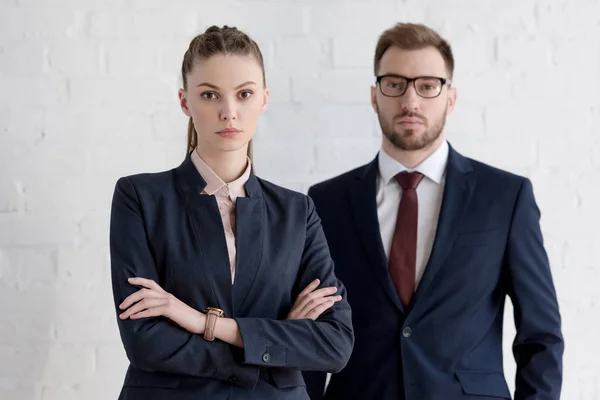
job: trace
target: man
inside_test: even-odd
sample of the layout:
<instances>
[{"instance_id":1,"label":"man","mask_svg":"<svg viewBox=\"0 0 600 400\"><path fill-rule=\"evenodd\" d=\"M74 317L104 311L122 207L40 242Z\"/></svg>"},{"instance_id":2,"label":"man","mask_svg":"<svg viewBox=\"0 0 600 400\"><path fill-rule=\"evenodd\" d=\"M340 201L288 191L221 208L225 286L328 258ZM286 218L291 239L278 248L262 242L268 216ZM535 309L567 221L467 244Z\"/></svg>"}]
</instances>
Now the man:
<instances>
[{"instance_id":1,"label":"man","mask_svg":"<svg viewBox=\"0 0 600 400\"><path fill-rule=\"evenodd\" d=\"M454 65L451 46L435 32L423 25L399 24L381 34L375 53L376 84L371 90L371 103L378 116L383 134L381 150L371 163L312 187L309 191L321 218L339 278L347 287L355 331L355 344L352 356L345 369L331 377L324 398L332 400L410 400L507 399L511 397L503 372L502 338L505 295L511 298L517 332L513 347L517 367L515 400L559 400L562 378L563 343L560 316L553 282L539 224L540 215L529 180L462 156L449 145L444 136L445 119L455 108L456 90L451 83ZM326 374L306 373L305 378L313 400L322 398Z\"/></svg>"}]
</instances>

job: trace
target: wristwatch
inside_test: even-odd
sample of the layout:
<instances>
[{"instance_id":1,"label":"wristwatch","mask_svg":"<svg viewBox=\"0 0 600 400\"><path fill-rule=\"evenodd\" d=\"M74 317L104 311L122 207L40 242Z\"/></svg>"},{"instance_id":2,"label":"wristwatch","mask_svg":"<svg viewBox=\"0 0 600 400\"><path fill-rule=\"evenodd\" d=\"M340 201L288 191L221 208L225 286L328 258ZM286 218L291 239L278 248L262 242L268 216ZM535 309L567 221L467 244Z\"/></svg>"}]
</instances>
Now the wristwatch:
<instances>
[{"instance_id":1,"label":"wristwatch","mask_svg":"<svg viewBox=\"0 0 600 400\"><path fill-rule=\"evenodd\" d=\"M208 341L214 341L215 337L214 335L214 331L217 319L224 316L224 311L218 308L212 307L208 307L202 312L207 315L204 334L203 335L204 339Z\"/></svg>"}]
</instances>

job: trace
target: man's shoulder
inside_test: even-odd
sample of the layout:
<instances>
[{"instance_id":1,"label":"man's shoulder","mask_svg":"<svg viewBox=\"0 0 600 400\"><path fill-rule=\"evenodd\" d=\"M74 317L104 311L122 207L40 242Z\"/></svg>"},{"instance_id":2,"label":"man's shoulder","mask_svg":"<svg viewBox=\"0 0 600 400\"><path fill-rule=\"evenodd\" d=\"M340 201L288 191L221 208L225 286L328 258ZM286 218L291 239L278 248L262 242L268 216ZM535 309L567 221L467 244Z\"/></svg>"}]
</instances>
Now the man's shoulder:
<instances>
[{"instance_id":1,"label":"man's shoulder","mask_svg":"<svg viewBox=\"0 0 600 400\"><path fill-rule=\"evenodd\" d=\"M356 168L315 184L309 188L309 196L316 196L325 195L329 196L344 192L349 187L355 184L356 180L363 176L366 170L370 165L370 163Z\"/></svg>"}]
</instances>

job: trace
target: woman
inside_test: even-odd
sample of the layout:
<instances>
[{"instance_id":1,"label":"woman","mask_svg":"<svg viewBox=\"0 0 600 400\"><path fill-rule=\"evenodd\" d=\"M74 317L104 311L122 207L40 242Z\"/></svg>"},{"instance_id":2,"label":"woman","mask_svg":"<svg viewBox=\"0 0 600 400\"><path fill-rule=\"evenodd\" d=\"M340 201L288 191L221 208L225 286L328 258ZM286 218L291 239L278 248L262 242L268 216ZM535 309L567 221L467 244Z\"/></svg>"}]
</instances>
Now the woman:
<instances>
[{"instance_id":1,"label":"woman","mask_svg":"<svg viewBox=\"0 0 600 400\"><path fill-rule=\"evenodd\" d=\"M166 172L123 177L117 183L112 205L110 242L114 299L118 308L120 333L130 364L120 399L308 399L300 370L340 371L348 361L354 341L350 310L343 285L337 280L324 235L312 202L307 196L284 189L254 176L251 160L251 142L260 115L267 105L269 92L266 87L262 54L255 42L234 27L212 27L192 40L183 60L182 70L183 88L179 90L180 106L189 119L187 157L179 167Z\"/></svg>"}]
</instances>

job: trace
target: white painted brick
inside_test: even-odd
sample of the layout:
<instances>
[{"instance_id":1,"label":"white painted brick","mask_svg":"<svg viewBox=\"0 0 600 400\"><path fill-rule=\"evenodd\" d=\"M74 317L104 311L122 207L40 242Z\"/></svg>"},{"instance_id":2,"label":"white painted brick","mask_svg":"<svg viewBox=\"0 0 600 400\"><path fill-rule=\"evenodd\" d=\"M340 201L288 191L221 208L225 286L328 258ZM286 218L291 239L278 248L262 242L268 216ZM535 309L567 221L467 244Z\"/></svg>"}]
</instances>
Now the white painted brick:
<instances>
[{"instance_id":1,"label":"white painted brick","mask_svg":"<svg viewBox=\"0 0 600 400\"><path fill-rule=\"evenodd\" d=\"M533 36L517 36L505 35L497 38L497 60L499 65L511 68L515 68L515 72L531 70L538 72L551 63L552 55L550 48L544 44L540 38Z\"/></svg>"},{"instance_id":2,"label":"white painted brick","mask_svg":"<svg viewBox=\"0 0 600 400\"><path fill-rule=\"evenodd\" d=\"M179 38L181 39L164 40L152 45L159 52L159 64L162 71L166 73L180 77L183 59L185 54L194 35L190 35L188 39ZM182 86L181 78L179 80L177 85ZM195 33L200 33L199 31Z\"/></svg>"},{"instance_id":3,"label":"white painted brick","mask_svg":"<svg viewBox=\"0 0 600 400\"><path fill-rule=\"evenodd\" d=\"M79 224L81 232L81 236L83 243L87 244L89 243L95 245L108 245L108 237L107 232L109 232L110 224L110 211L107 207L103 209L97 209L91 210L80 220Z\"/></svg>"},{"instance_id":4,"label":"white painted brick","mask_svg":"<svg viewBox=\"0 0 600 400\"><path fill-rule=\"evenodd\" d=\"M275 50L274 55L274 67L283 70L288 71L292 74L300 73L305 74L316 72L323 69L327 69L331 64L331 53L329 43L312 38L306 37L295 37L291 38L279 38L275 40L274 45Z\"/></svg>"},{"instance_id":5,"label":"white painted brick","mask_svg":"<svg viewBox=\"0 0 600 400\"><path fill-rule=\"evenodd\" d=\"M127 141L140 141L151 136L153 121L150 114L151 110L135 110L131 107L123 107L107 105L90 107L85 104L74 104L61 107L47 107L44 113L43 124L44 140L54 145L58 145L66 143L79 144L83 146L91 144L111 143Z\"/></svg>"},{"instance_id":6,"label":"white painted brick","mask_svg":"<svg viewBox=\"0 0 600 400\"><path fill-rule=\"evenodd\" d=\"M67 400L117 398L127 363L120 341L112 299L108 250L108 226L111 198L117 178L132 173L168 170L183 161L187 121L179 109L177 95L182 57L192 37L210 25L233 25L248 32L259 44L264 53L271 105L260 120L255 145L257 173L264 178L304 193L313 184L372 160L380 145L379 125L369 105L369 88L373 82L372 61L376 39L382 31L401 21L426 22L451 41L456 60L457 110L447 120L447 136L460 153L530 177L542 215L541 222L563 318L563 330L568 342L564 360L563 399L596 400L600 397L600 344L595 340L599 307L597 253L600 189L600 96L598 72L600 65L600 4L597 0L557 1L534 0L474 3L470 0L391 0L215 1L113 0L0 0L0 271L0 399ZM515 331L510 301L506 308L504 363L509 386L514 389L515 364L510 350Z\"/></svg>"},{"instance_id":7,"label":"white painted brick","mask_svg":"<svg viewBox=\"0 0 600 400\"><path fill-rule=\"evenodd\" d=\"M60 281L61 285L81 285L88 289L105 288L110 285L110 268L108 247L102 246L98 247L90 246L80 246L76 247L62 247L58 249L57 260L57 276ZM112 196L112 192L109 196Z\"/></svg>"},{"instance_id":8,"label":"white painted brick","mask_svg":"<svg viewBox=\"0 0 600 400\"><path fill-rule=\"evenodd\" d=\"M17 178L25 180L29 178L35 178L48 173L70 175L82 174L85 167L85 154L81 145L66 143L67 144L60 143L56 144L42 140L33 146L26 149L0 150L0 156L6 153L10 154L4 161L0 159L0 166L6 165Z\"/></svg>"},{"instance_id":9,"label":"white painted brick","mask_svg":"<svg viewBox=\"0 0 600 400\"><path fill-rule=\"evenodd\" d=\"M44 6L26 7L13 7L2 10L2 24L0 24L0 37L4 39L45 38L62 38L71 37L80 34L83 20L83 16L79 11L67 8L62 8L48 7L46 3Z\"/></svg>"},{"instance_id":10,"label":"white painted brick","mask_svg":"<svg viewBox=\"0 0 600 400\"><path fill-rule=\"evenodd\" d=\"M5 76L20 76L39 75L44 73L46 69L46 51L45 47L42 43L37 41L33 42L29 40L20 40L6 43L5 45L0 47L0 75Z\"/></svg>"},{"instance_id":11,"label":"white painted brick","mask_svg":"<svg viewBox=\"0 0 600 400\"><path fill-rule=\"evenodd\" d=\"M126 37L143 39L149 42L157 38L167 38L180 37L185 38L193 36L197 30L197 19L194 13L184 9L173 9L169 7L164 7L159 10L140 10L128 9L124 11L115 9L95 12L90 15L90 33L92 37L109 38L121 38Z\"/></svg>"},{"instance_id":12,"label":"white painted brick","mask_svg":"<svg viewBox=\"0 0 600 400\"><path fill-rule=\"evenodd\" d=\"M97 43L84 40L72 40L68 41L60 41L49 44L49 67L50 71L71 76L94 76L87 79L94 79L96 75L103 71L103 58L101 46Z\"/></svg>"},{"instance_id":13,"label":"white painted brick","mask_svg":"<svg viewBox=\"0 0 600 400\"><path fill-rule=\"evenodd\" d=\"M154 137L160 140L169 140L174 144L179 143L184 147L187 142L187 133L189 117L185 116L178 103L168 107L162 107L161 109L154 112L149 120ZM143 133L147 136L147 131Z\"/></svg>"},{"instance_id":14,"label":"white painted brick","mask_svg":"<svg viewBox=\"0 0 600 400\"><path fill-rule=\"evenodd\" d=\"M55 385L49 384L44 386L40 400L97 400L114 399L118 398L121 389L123 378L118 381L101 378L89 379L80 383L72 384Z\"/></svg>"},{"instance_id":15,"label":"white painted brick","mask_svg":"<svg viewBox=\"0 0 600 400\"><path fill-rule=\"evenodd\" d=\"M452 113L447 117L445 131L449 136L458 135L465 135L473 137L483 137L485 130L484 111L481 104L473 103L465 103L462 99L457 102L457 105Z\"/></svg>"},{"instance_id":16,"label":"white painted brick","mask_svg":"<svg viewBox=\"0 0 600 400\"><path fill-rule=\"evenodd\" d=\"M106 45L107 57L108 73L112 75L123 76L147 76L152 78L159 73L159 63L160 55L155 43L147 38L142 38L141 40L129 41L120 40L116 42Z\"/></svg>"},{"instance_id":17,"label":"white painted brick","mask_svg":"<svg viewBox=\"0 0 600 400\"><path fill-rule=\"evenodd\" d=\"M82 215L91 208L106 206L106 194L99 195L96 191L100 188L97 182L92 182L81 174L70 176L67 180L64 176L50 176L45 179L38 179L26 180L23 184L23 197L24 211L29 212L45 213L56 212L70 214Z\"/></svg>"},{"instance_id":18,"label":"white painted brick","mask_svg":"<svg viewBox=\"0 0 600 400\"><path fill-rule=\"evenodd\" d=\"M78 236L78 228L76 223L73 218L67 215L45 214L47 213L37 214L30 213L24 216L14 214L0 214L0 246L23 246L46 245L71 244L76 243Z\"/></svg>"},{"instance_id":19,"label":"white painted brick","mask_svg":"<svg viewBox=\"0 0 600 400\"><path fill-rule=\"evenodd\" d=\"M55 303L56 291L54 287L50 285L41 286L34 288L25 287L19 288L15 285L3 286L0 292L0 298L4 313L24 313L38 315L42 317L38 322L41 328L49 326L50 318L55 309ZM0 330L0 341L4 343L10 342L14 337L8 336L6 331Z\"/></svg>"},{"instance_id":20,"label":"white painted brick","mask_svg":"<svg viewBox=\"0 0 600 400\"><path fill-rule=\"evenodd\" d=\"M96 349L97 357L96 355L97 369L99 371L105 371L108 373L104 377L104 379L117 381L121 383L125 377L126 367L129 363L126 356L123 346L119 340L118 342L99 345ZM117 331L115 321L115 331Z\"/></svg>"},{"instance_id":21,"label":"white painted brick","mask_svg":"<svg viewBox=\"0 0 600 400\"><path fill-rule=\"evenodd\" d=\"M13 181L5 181L1 180L0 183L0 213L16 212L19 208L21 201L22 194L21 187L17 182Z\"/></svg>"},{"instance_id":22,"label":"white painted brick","mask_svg":"<svg viewBox=\"0 0 600 400\"><path fill-rule=\"evenodd\" d=\"M254 154L256 162L257 173L266 179L270 179L271 174L276 171L278 175L285 174L306 174L310 171L311 167L314 163L314 153L313 149L306 147L292 147L285 145L278 145L266 143L258 148L258 144L259 140L257 140L257 148Z\"/></svg>"},{"instance_id":23,"label":"white painted brick","mask_svg":"<svg viewBox=\"0 0 600 400\"><path fill-rule=\"evenodd\" d=\"M322 38L375 37L379 36L382 32L401 20L406 14L406 10L402 10L393 2L383 1L376 5L363 3L349 3L342 6L338 4L325 4L311 7L308 12L309 30L310 34Z\"/></svg>"},{"instance_id":24,"label":"white painted brick","mask_svg":"<svg viewBox=\"0 0 600 400\"><path fill-rule=\"evenodd\" d=\"M150 104L156 105L167 104L177 99L177 87L161 77L157 77L150 79L139 77L100 77L92 80L81 78L74 78L69 80L69 101L77 105L94 106L117 106L129 107L137 110L146 107ZM139 102L143 99L143 103Z\"/></svg>"},{"instance_id":25,"label":"white painted brick","mask_svg":"<svg viewBox=\"0 0 600 400\"><path fill-rule=\"evenodd\" d=\"M600 254L600 249L598 245L600 240L600 236L596 234L588 237L580 237L573 241L567 242L565 254L566 259L565 263L567 268L570 270L577 269L581 269L587 271L595 271Z\"/></svg>"},{"instance_id":26,"label":"white painted brick","mask_svg":"<svg viewBox=\"0 0 600 400\"><path fill-rule=\"evenodd\" d=\"M285 72L282 72L274 68L267 68L266 73L267 86L270 91L269 100L269 104L290 104L292 101L292 75Z\"/></svg>"},{"instance_id":27,"label":"white painted brick","mask_svg":"<svg viewBox=\"0 0 600 400\"><path fill-rule=\"evenodd\" d=\"M67 87L65 78L55 76L45 77L14 77L0 76L0 104L9 104L12 106L27 106L30 108L38 106L48 106L66 102Z\"/></svg>"},{"instance_id":28,"label":"white painted brick","mask_svg":"<svg viewBox=\"0 0 600 400\"><path fill-rule=\"evenodd\" d=\"M566 38L585 38L600 37L600 4L595 0L581 0L576 2L564 1L536 1L536 23L538 31L545 36L555 37L560 36ZM564 25L566 16L575 17L569 25L569 29L556 29Z\"/></svg>"},{"instance_id":29,"label":"white painted brick","mask_svg":"<svg viewBox=\"0 0 600 400\"><path fill-rule=\"evenodd\" d=\"M120 339L116 319L116 314L111 307L110 312L103 310L100 314L97 310L61 309L57 310L52 318L52 328L56 333L56 341L60 343L77 344L81 345L86 344L91 345L110 342L120 344ZM99 300L103 298L106 302L108 310L109 302L112 306L112 295L109 290L105 292L90 292ZM83 324L82 321L89 321ZM93 314L93 318L89 317Z\"/></svg>"},{"instance_id":30,"label":"white painted brick","mask_svg":"<svg viewBox=\"0 0 600 400\"><path fill-rule=\"evenodd\" d=\"M13 286L19 288L34 288L47 285L52 285L57 279L57 271L56 252L54 249L40 248L0 248L0 268L3 272L0 276L0 286Z\"/></svg>"},{"instance_id":31,"label":"white painted brick","mask_svg":"<svg viewBox=\"0 0 600 400\"><path fill-rule=\"evenodd\" d=\"M3 121L0 125L0 148L12 147L13 151L17 148L29 147L41 140L42 133L44 129L43 112L41 109L25 105L21 106L15 106L11 105L10 107L0 108L0 121ZM4 163L0 158L0 165L4 165Z\"/></svg>"},{"instance_id":32,"label":"white painted brick","mask_svg":"<svg viewBox=\"0 0 600 400\"><path fill-rule=\"evenodd\" d=\"M203 4L198 8L199 24L200 32L213 25L221 26L225 25L234 26L245 32L252 37L257 37L269 35L277 37L286 36L301 35L305 33L306 7L300 4L277 2L241 3L233 4L224 2L218 3L212 2Z\"/></svg>"},{"instance_id":33,"label":"white painted brick","mask_svg":"<svg viewBox=\"0 0 600 400\"><path fill-rule=\"evenodd\" d=\"M61 345L53 345L45 350L45 365L40 378L40 382L53 385L64 383L76 382L83 379L90 378L94 375L95 353L93 347L88 345L70 345L65 344ZM70 372L65 375L65 371Z\"/></svg>"},{"instance_id":34,"label":"white painted brick","mask_svg":"<svg viewBox=\"0 0 600 400\"><path fill-rule=\"evenodd\" d=\"M576 132L570 140L566 140L562 135L543 139L539 143L539 164L548 167L575 168L586 168L591 167L592 163L591 161L593 153L595 138L591 135L577 135ZM569 155L576 155L574 157Z\"/></svg>"},{"instance_id":35,"label":"white painted brick","mask_svg":"<svg viewBox=\"0 0 600 400\"><path fill-rule=\"evenodd\" d=\"M593 115L590 110L583 107L578 103L568 104L550 101L545 101L542 107L536 107L531 104L521 102L515 103L508 102L487 105L484 111L484 124L486 135L501 138L519 139L522 135L540 137L543 142L548 139L548 132L555 132L568 133L569 137L580 139L589 133Z\"/></svg>"},{"instance_id":36,"label":"white painted brick","mask_svg":"<svg viewBox=\"0 0 600 400\"><path fill-rule=\"evenodd\" d=\"M341 37L332 39L333 44L332 44L333 66L341 68L368 68L373 69L375 48L377 43L377 36L374 35L370 38L349 38Z\"/></svg>"},{"instance_id":37,"label":"white painted brick","mask_svg":"<svg viewBox=\"0 0 600 400\"><path fill-rule=\"evenodd\" d=\"M33 312L27 309L24 309L19 312L12 312L6 313L6 320L3 324L2 330L3 332L0 336L0 347L4 345L11 345L28 346L32 344L43 344L47 345L52 343L54 336L49 321L50 316L41 312Z\"/></svg>"},{"instance_id":38,"label":"white painted brick","mask_svg":"<svg viewBox=\"0 0 600 400\"><path fill-rule=\"evenodd\" d=\"M28 399L37 400L41 399L43 388L42 384L36 384L28 380L20 380L4 377L0 377L0 398L5 399Z\"/></svg>"},{"instance_id":39,"label":"white painted brick","mask_svg":"<svg viewBox=\"0 0 600 400\"><path fill-rule=\"evenodd\" d=\"M374 80L372 70L362 69L360 70L341 70L334 72L324 72L317 77L309 75L294 75L292 78L292 97L295 102L305 103L320 102L370 104L370 86Z\"/></svg>"},{"instance_id":40,"label":"white painted brick","mask_svg":"<svg viewBox=\"0 0 600 400\"><path fill-rule=\"evenodd\" d=\"M353 105L349 106L329 105L312 106L308 105L292 105L272 106L265 114L262 120L259 131L260 140L266 143L305 143L309 141L313 142L318 138L322 137L341 140L356 139L368 139L377 135L373 129L376 116L370 105ZM294 124L293 121L303 121L303 124Z\"/></svg>"},{"instance_id":41,"label":"white painted brick","mask_svg":"<svg viewBox=\"0 0 600 400\"><path fill-rule=\"evenodd\" d=\"M558 166L551 168L546 166L543 168L534 168L528 175L534 186L534 192L538 205L545 216L548 213L556 213L566 208L574 209L579 207L580 199L578 193L581 187L580 180L580 172L576 169L565 168ZM561 190L556 190L559 183Z\"/></svg>"}]
</instances>

